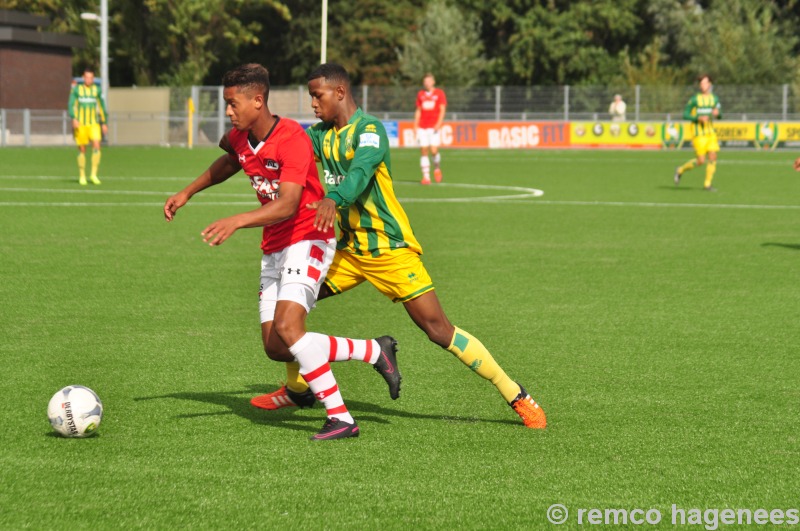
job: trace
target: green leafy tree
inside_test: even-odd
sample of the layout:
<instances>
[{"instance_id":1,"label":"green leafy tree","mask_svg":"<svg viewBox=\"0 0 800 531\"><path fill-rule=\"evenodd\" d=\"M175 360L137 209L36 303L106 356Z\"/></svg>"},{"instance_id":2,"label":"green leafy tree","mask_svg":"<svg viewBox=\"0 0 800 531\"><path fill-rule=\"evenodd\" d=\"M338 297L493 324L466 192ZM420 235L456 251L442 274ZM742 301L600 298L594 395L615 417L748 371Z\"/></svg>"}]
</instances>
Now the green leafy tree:
<instances>
[{"instance_id":1,"label":"green leafy tree","mask_svg":"<svg viewBox=\"0 0 800 531\"><path fill-rule=\"evenodd\" d=\"M166 85L181 86L203 83L214 65L235 57L238 50L246 44L258 44L263 27L258 21L259 10L287 23L291 15L286 5L276 0L109 0L109 65L112 84ZM47 31L78 33L86 36L88 46L83 50L75 50L74 62L78 71L84 63L99 64L99 29L95 22L80 20L80 12L99 12L99 0L1 0L0 9L15 9L47 16L53 21Z\"/></svg>"},{"instance_id":2,"label":"green leafy tree","mask_svg":"<svg viewBox=\"0 0 800 531\"><path fill-rule=\"evenodd\" d=\"M492 61L491 77L501 84L530 85L606 83L620 73L620 53L633 43L638 48L641 40L640 29L644 27L642 2L638 0L515 0L499 3L470 0L470 6L481 13L482 20L489 22L493 35L486 37L493 41L490 56Z\"/></svg>"},{"instance_id":3,"label":"green leafy tree","mask_svg":"<svg viewBox=\"0 0 800 531\"><path fill-rule=\"evenodd\" d=\"M232 55L241 45L258 43L262 25L256 21L243 22L242 12L257 6L271 9L284 18L290 14L283 4L269 0L145 0L144 5L148 15L148 34L152 28L162 37L156 45L156 54L159 61L168 66L156 76L158 83L179 86L201 84L214 64L225 54Z\"/></svg>"},{"instance_id":4,"label":"green leafy tree","mask_svg":"<svg viewBox=\"0 0 800 531\"><path fill-rule=\"evenodd\" d=\"M84 66L91 65L99 69L100 28L95 21L85 21L80 18L80 14L84 12L99 13L99 0L0 0L0 9L7 10L14 10L47 17L50 19L50 25L44 28L44 31L56 33L71 33L84 36L86 40L85 48L73 50L73 74L79 75Z\"/></svg>"},{"instance_id":5,"label":"green leafy tree","mask_svg":"<svg viewBox=\"0 0 800 531\"><path fill-rule=\"evenodd\" d=\"M398 61L394 50L401 45L406 34L411 30L425 0L397 0L390 2L382 0L360 0L356 3L343 0L330 0L328 10L327 60L342 64L349 71L354 84L389 85L398 77ZM321 46L321 2L317 0L295 0L287 2L292 19L287 22L262 15L257 20L264 26L259 44L242 47L240 57L245 60L257 60L265 64L271 72L271 81L275 84L305 84L308 73L319 65Z\"/></svg>"},{"instance_id":6,"label":"green leafy tree","mask_svg":"<svg viewBox=\"0 0 800 531\"><path fill-rule=\"evenodd\" d=\"M481 23L477 16L464 14L460 9L441 0L436 0L428 6L415 31L406 38L402 50L398 50L399 68L404 78L419 83L426 72L434 72L439 83L454 86L468 87L479 83L482 71L487 67L487 61L483 55L483 45L480 39Z\"/></svg>"},{"instance_id":7,"label":"green leafy tree","mask_svg":"<svg viewBox=\"0 0 800 531\"><path fill-rule=\"evenodd\" d=\"M776 2L757 0L716 0L703 5L693 0L652 0L650 8L658 34L662 36L661 47L673 65L686 64L684 82L691 82L699 72L707 72L727 84L768 84L789 83L797 79L798 62L796 58L798 44L795 29L798 18L791 13L797 2L788 2L783 6Z\"/></svg>"}]
</instances>

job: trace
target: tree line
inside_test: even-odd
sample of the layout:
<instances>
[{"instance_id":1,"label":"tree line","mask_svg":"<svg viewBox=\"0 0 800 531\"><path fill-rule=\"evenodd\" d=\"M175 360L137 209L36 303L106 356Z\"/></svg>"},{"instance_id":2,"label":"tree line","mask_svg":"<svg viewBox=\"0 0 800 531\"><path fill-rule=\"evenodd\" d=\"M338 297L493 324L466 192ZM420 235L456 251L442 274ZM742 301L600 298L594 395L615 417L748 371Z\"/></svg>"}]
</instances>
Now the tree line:
<instances>
[{"instance_id":1,"label":"tree line","mask_svg":"<svg viewBox=\"0 0 800 531\"><path fill-rule=\"evenodd\" d=\"M663 85L690 84L700 72L710 73L719 84L789 84L800 89L800 44L796 30L800 25L800 0L356 0L328 0L327 60L342 63L351 73L356 84L385 85L417 85L425 71L435 72L439 84L447 86L530 85ZM245 62L260 62L269 68L273 85L305 84L307 74L320 62L322 0L109 0L109 74L111 86L194 85L218 85L225 70ZM74 52L74 70L77 75L85 64L99 65L99 28L95 22L80 19L81 12L99 12L99 0L0 0L0 9L18 10L49 17L53 21L46 31L83 34L88 47Z\"/></svg>"}]
</instances>

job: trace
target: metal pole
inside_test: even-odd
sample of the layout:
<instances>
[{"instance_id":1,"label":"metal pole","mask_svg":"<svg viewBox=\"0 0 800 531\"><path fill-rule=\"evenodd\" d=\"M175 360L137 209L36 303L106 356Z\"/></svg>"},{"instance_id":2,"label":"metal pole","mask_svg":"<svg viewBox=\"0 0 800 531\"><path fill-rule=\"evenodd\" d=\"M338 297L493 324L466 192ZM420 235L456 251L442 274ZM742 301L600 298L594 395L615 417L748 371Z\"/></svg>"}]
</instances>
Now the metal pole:
<instances>
[{"instance_id":1,"label":"metal pole","mask_svg":"<svg viewBox=\"0 0 800 531\"><path fill-rule=\"evenodd\" d=\"M362 106L361 104L362 109L365 113L368 112L368 85L363 85L362 88Z\"/></svg>"},{"instance_id":2,"label":"metal pole","mask_svg":"<svg viewBox=\"0 0 800 531\"><path fill-rule=\"evenodd\" d=\"M221 138L225 133L227 124L226 119L227 119L226 112L227 105L224 99L223 93L224 89L221 85L217 88L218 94L218 133L217 138Z\"/></svg>"},{"instance_id":3,"label":"metal pole","mask_svg":"<svg viewBox=\"0 0 800 531\"><path fill-rule=\"evenodd\" d=\"M564 88L564 121L568 121L569 119L569 85L565 85Z\"/></svg>"},{"instance_id":4,"label":"metal pole","mask_svg":"<svg viewBox=\"0 0 800 531\"><path fill-rule=\"evenodd\" d=\"M638 83L635 87L635 121L640 121L640 89L641 87Z\"/></svg>"},{"instance_id":5,"label":"metal pole","mask_svg":"<svg viewBox=\"0 0 800 531\"><path fill-rule=\"evenodd\" d=\"M23 110L23 122L24 144L26 147L30 147L31 137L31 110L27 108Z\"/></svg>"},{"instance_id":6,"label":"metal pole","mask_svg":"<svg viewBox=\"0 0 800 531\"><path fill-rule=\"evenodd\" d=\"M102 88L103 98L108 106L109 73L108 70L108 64L109 60L108 55L108 0L101 0L100 5L100 21L101 43L101 68Z\"/></svg>"},{"instance_id":7,"label":"metal pole","mask_svg":"<svg viewBox=\"0 0 800 531\"><path fill-rule=\"evenodd\" d=\"M782 120L787 122L788 116L788 95L789 87L788 83L783 85L782 104Z\"/></svg>"},{"instance_id":8,"label":"metal pole","mask_svg":"<svg viewBox=\"0 0 800 531\"><path fill-rule=\"evenodd\" d=\"M497 85L495 87L495 120L500 122L501 106L501 86Z\"/></svg>"},{"instance_id":9,"label":"metal pole","mask_svg":"<svg viewBox=\"0 0 800 531\"><path fill-rule=\"evenodd\" d=\"M297 112L300 113L307 112L307 107L304 106L305 101L305 97L304 99L306 87L302 85L298 85L298 103Z\"/></svg>"},{"instance_id":10,"label":"metal pole","mask_svg":"<svg viewBox=\"0 0 800 531\"><path fill-rule=\"evenodd\" d=\"M200 101L200 86L191 86L191 97L194 103L196 116L191 122L192 133L192 137L196 143L199 132L199 123L202 117ZM187 124L188 126L189 118L187 114Z\"/></svg>"},{"instance_id":11,"label":"metal pole","mask_svg":"<svg viewBox=\"0 0 800 531\"><path fill-rule=\"evenodd\" d=\"M323 0L322 3L321 36L321 45L320 64L323 64L327 62L327 30L328 8L328 0Z\"/></svg>"}]
</instances>

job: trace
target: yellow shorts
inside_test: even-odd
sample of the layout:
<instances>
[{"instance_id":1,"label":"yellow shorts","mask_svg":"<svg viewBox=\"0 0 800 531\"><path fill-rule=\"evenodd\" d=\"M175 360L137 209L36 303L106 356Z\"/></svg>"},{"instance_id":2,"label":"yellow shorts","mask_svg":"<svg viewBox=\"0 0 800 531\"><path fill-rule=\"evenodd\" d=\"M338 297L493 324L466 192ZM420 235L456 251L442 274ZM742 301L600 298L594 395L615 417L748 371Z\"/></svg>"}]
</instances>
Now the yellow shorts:
<instances>
[{"instance_id":1,"label":"yellow shorts","mask_svg":"<svg viewBox=\"0 0 800 531\"><path fill-rule=\"evenodd\" d=\"M419 253L406 249L395 249L384 253L376 257L358 255L344 251L337 250L332 264L325 279L326 283L334 293L341 293L353 288L366 280L382 293L396 302L406 302L434 289L432 281L422 262Z\"/></svg>"},{"instance_id":2,"label":"yellow shorts","mask_svg":"<svg viewBox=\"0 0 800 531\"><path fill-rule=\"evenodd\" d=\"M709 152L719 152L720 150L717 137L715 133L711 133L713 134L700 136L693 138L692 143L697 156L704 156Z\"/></svg>"},{"instance_id":3,"label":"yellow shorts","mask_svg":"<svg viewBox=\"0 0 800 531\"><path fill-rule=\"evenodd\" d=\"M79 126L78 128L73 130L75 142L80 146L86 145L91 141L100 141L102 137L101 127L98 123L93 125Z\"/></svg>"}]
</instances>

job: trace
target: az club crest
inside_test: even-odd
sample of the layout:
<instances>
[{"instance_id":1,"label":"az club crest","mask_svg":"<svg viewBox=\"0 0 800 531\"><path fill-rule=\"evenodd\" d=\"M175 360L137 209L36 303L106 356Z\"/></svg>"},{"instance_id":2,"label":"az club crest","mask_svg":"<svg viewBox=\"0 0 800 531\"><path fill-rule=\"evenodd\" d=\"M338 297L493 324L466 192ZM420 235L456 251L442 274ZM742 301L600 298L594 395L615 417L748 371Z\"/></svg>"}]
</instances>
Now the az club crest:
<instances>
[{"instance_id":1,"label":"az club crest","mask_svg":"<svg viewBox=\"0 0 800 531\"><path fill-rule=\"evenodd\" d=\"M265 163L265 167L270 170L275 171L279 170L279 165L277 161L270 159L266 159Z\"/></svg>"}]
</instances>

